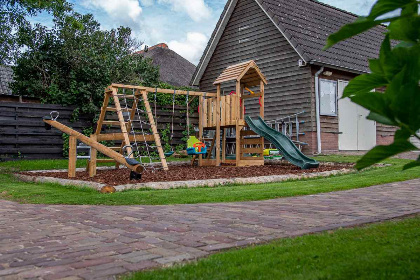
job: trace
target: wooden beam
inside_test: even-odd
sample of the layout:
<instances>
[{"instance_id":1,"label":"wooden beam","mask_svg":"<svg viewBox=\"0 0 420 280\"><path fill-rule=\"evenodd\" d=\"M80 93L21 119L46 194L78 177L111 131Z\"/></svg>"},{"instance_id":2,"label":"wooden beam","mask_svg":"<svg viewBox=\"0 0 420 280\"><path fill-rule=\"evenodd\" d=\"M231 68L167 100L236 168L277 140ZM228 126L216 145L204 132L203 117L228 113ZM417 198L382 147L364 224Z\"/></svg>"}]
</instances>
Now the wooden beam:
<instances>
[{"instance_id":1,"label":"wooden beam","mask_svg":"<svg viewBox=\"0 0 420 280\"><path fill-rule=\"evenodd\" d=\"M199 140L202 141L203 135L203 131L204 113L204 97L199 97ZM202 163L203 157L200 153L199 158L199 166L202 166Z\"/></svg>"},{"instance_id":2,"label":"wooden beam","mask_svg":"<svg viewBox=\"0 0 420 280\"><path fill-rule=\"evenodd\" d=\"M216 121L215 123L216 127L216 133L215 138L216 144L215 142L216 148L216 153L215 157L216 161L216 166L220 166L221 163L220 146L221 122L220 110L221 110L220 104L221 98L221 88L220 83L217 87L216 107L216 113L215 111Z\"/></svg>"},{"instance_id":3,"label":"wooden beam","mask_svg":"<svg viewBox=\"0 0 420 280\"><path fill-rule=\"evenodd\" d=\"M240 157L241 145L241 137L240 132L242 128L243 127L239 125L239 121L237 119L236 121L236 166L239 166Z\"/></svg>"},{"instance_id":4,"label":"wooden beam","mask_svg":"<svg viewBox=\"0 0 420 280\"><path fill-rule=\"evenodd\" d=\"M260 90L261 94L260 103L260 116L263 120L264 118L264 109L265 111L264 104L265 104L264 101L265 96L264 95L265 89L265 85L263 81L260 81ZM262 149L264 149L264 145L265 141L263 137L261 137L261 145Z\"/></svg>"},{"instance_id":5,"label":"wooden beam","mask_svg":"<svg viewBox=\"0 0 420 280\"><path fill-rule=\"evenodd\" d=\"M256 145L261 144L261 139L260 137L258 138L245 138L241 139L240 143L243 145Z\"/></svg>"},{"instance_id":6,"label":"wooden beam","mask_svg":"<svg viewBox=\"0 0 420 280\"><path fill-rule=\"evenodd\" d=\"M253 160L243 159L239 160L237 165L238 167L249 166L263 166L264 164L264 160L258 158L257 160Z\"/></svg>"},{"instance_id":7,"label":"wooden beam","mask_svg":"<svg viewBox=\"0 0 420 280\"><path fill-rule=\"evenodd\" d=\"M124 142L127 147L126 150L130 158L134 158L132 149L130 145L129 135L127 131L126 123L124 119L121 107L118 96L117 95L117 89L113 87L112 94L115 106L117 110L117 113L121 131L124 137Z\"/></svg>"},{"instance_id":8,"label":"wooden beam","mask_svg":"<svg viewBox=\"0 0 420 280\"><path fill-rule=\"evenodd\" d=\"M97 163L97 150L95 147L91 146L90 156L89 165L89 177L93 177L96 175ZM92 134L90 137L91 141L97 141L96 136L96 134Z\"/></svg>"},{"instance_id":9,"label":"wooden beam","mask_svg":"<svg viewBox=\"0 0 420 280\"><path fill-rule=\"evenodd\" d=\"M222 132L223 133L222 144L222 162L225 162L226 160L226 128L224 128Z\"/></svg>"},{"instance_id":10,"label":"wooden beam","mask_svg":"<svg viewBox=\"0 0 420 280\"><path fill-rule=\"evenodd\" d=\"M105 118L106 114L106 109L109 103L109 93L106 91L104 95L104 99L103 104L101 108L101 112L97 123L97 127L95 133L96 134L100 134L100 133L102 129L102 124Z\"/></svg>"},{"instance_id":11,"label":"wooden beam","mask_svg":"<svg viewBox=\"0 0 420 280\"><path fill-rule=\"evenodd\" d=\"M69 153L68 172L68 177L71 178L77 177L76 176L76 168L77 152L76 148L77 144L77 140L74 136L70 136L69 139Z\"/></svg>"},{"instance_id":12,"label":"wooden beam","mask_svg":"<svg viewBox=\"0 0 420 280\"><path fill-rule=\"evenodd\" d=\"M152 111L150 105L148 101L147 91L142 91L143 100L145 107L149 120L154 137L156 146L157 146L158 151L161 162L164 170L168 170L168 166L166 160L161 143L160 136L156 127Z\"/></svg>"},{"instance_id":13,"label":"wooden beam","mask_svg":"<svg viewBox=\"0 0 420 280\"><path fill-rule=\"evenodd\" d=\"M253 154L251 153L263 154L263 152L262 148L258 147L256 148L244 148L241 150L241 154L249 153Z\"/></svg>"},{"instance_id":14,"label":"wooden beam","mask_svg":"<svg viewBox=\"0 0 420 280\"><path fill-rule=\"evenodd\" d=\"M102 124L104 125L119 126L121 125L121 122L119 121L103 121ZM128 122L124 122L125 125L128 125Z\"/></svg>"},{"instance_id":15,"label":"wooden beam","mask_svg":"<svg viewBox=\"0 0 420 280\"><path fill-rule=\"evenodd\" d=\"M243 156L241 156L241 160L252 161L264 160L264 157L262 156L255 157L251 156L247 157Z\"/></svg>"},{"instance_id":16,"label":"wooden beam","mask_svg":"<svg viewBox=\"0 0 420 280\"><path fill-rule=\"evenodd\" d=\"M117 88L136 89L142 92L144 91L152 93L156 92L156 88L137 86L132 85L116 84L112 84L111 87ZM159 93L172 94L183 95L187 95L188 91L183 90L179 90L165 89L157 88L157 92ZM189 95L192 96L203 96L204 94L208 97L216 97L216 93L199 92L195 91L189 91Z\"/></svg>"}]
</instances>

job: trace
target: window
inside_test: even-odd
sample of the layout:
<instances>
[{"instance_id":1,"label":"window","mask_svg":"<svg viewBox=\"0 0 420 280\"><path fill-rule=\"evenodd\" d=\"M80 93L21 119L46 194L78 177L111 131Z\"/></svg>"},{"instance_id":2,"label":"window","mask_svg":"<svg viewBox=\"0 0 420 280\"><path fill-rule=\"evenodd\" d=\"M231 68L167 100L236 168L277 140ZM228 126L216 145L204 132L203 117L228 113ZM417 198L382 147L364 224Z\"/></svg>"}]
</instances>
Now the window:
<instances>
[{"instance_id":1,"label":"window","mask_svg":"<svg viewBox=\"0 0 420 280\"><path fill-rule=\"evenodd\" d=\"M320 97L320 114L323 115L332 116L336 116L337 114L337 81L322 79L320 79L320 87L319 91Z\"/></svg>"}]
</instances>

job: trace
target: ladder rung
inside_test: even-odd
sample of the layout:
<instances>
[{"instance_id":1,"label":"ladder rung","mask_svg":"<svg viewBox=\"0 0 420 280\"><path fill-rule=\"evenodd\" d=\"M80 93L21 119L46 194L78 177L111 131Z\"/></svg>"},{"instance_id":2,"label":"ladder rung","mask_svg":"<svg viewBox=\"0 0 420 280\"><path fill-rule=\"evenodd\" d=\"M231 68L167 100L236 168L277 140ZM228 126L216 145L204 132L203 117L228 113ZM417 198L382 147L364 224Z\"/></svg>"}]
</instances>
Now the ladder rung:
<instances>
[{"instance_id":1,"label":"ladder rung","mask_svg":"<svg viewBox=\"0 0 420 280\"><path fill-rule=\"evenodd\" d=\"M118 121L103 121L103 125L111 125L120 126L120 122ZM125 122L126 126L129 122Z\"/></svg>"},{"instance_id":2,"label":"ladder rung","mask_svg":"<svg viewBox=\"0 0 420 280\"><path fill-rule=\"evenodd\" d=\"M106 109L105 107L106 111L111 111L116 112L117 110L117 108L113 107L106 107Z\"/></svg>"},{"instance_id":3,"label":"ladder rung","mask_svg":"<svg viewBox=\"0 0 420 280\"><path fill-rule=\"evenodd\" d=\"M140 95L133 96L135 95L130 95L120 94L115 95L119 97L124 97L128 99L133 99L138 97Z\"/></svg>"},{"instance_id":4,"label":"ladder rung","mask_svg":"<svg viewBox=\"0 0 420 280\"><path fill-rule=\"evenodd\" d=\"M89 159L92 157L88 156L78 156L75 158L80 159Z\"/></svg>"},{"instance_id":5,"label":"ladder rung","mask_svg":"<svg viewBox=\"0 0 420 280\"><path fill-rule=\"evenodd\" d=\"M113 150L119 150L122 148L120 147L107 147Z\"/></svg>"}]
</instances>

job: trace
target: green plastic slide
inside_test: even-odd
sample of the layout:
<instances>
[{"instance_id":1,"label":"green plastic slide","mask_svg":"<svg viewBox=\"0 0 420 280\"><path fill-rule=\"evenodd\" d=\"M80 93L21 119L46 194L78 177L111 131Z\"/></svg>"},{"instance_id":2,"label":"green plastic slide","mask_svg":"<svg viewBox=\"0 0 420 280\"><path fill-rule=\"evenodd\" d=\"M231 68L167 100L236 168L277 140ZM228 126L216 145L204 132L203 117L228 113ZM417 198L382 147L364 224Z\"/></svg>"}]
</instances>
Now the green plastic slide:
<instances>
[{"instance_id":1,"label":"green plastic slide","mask_svg":"<svg viewBox=\"0 0 420 280\"><path fill-rule=\"evenodd\" d=\"M273 129L267 125L261 117L253 120L250 116L246 116L245 120L248 125L253 131L266 139L272 143L281 153L289 162L303 169L317 168L319 166L319 162L304 155L289 138L280 132Z\"/></svg>"}]
</instances>

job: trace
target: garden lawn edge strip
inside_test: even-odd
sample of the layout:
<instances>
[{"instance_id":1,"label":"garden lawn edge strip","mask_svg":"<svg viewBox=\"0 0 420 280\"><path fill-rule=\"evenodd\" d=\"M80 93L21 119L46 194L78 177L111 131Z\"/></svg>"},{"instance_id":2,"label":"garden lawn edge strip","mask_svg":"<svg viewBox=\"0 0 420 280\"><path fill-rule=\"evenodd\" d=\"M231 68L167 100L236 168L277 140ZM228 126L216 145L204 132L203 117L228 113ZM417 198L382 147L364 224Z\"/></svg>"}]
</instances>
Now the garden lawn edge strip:
<instances>
[{"instance_id":1,"label":"garden lawn edge strip","mask_svg":"<svg viewBox=\"0 0 420 280\"><path fill-rule=\"evenodd\" d=\"M153 189L157 190L166 189L183 188L206 187L214 187L226 185L260 184L280 182L284 181L326 177L346 174L356 172L354 169L339 169L341 170L336 170L295 175L294 174L263 176L246 178L236 178L197 180L185 181L150 182L145 183L127 184L115 186L116 191L120 191L142 189ZM100 190L105 184L95 182L78 180L62 179L52 177L38 176L34 176L19 174L14 174L16 178L26 182L49 183L56 183L65 186L87 187Z\"/></svg>"}]
</instances>

